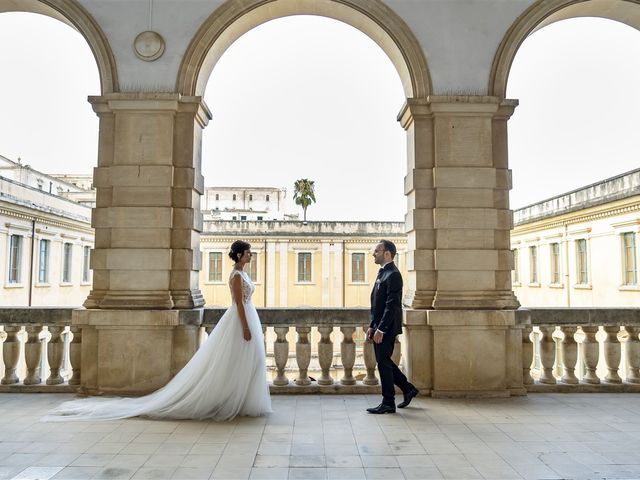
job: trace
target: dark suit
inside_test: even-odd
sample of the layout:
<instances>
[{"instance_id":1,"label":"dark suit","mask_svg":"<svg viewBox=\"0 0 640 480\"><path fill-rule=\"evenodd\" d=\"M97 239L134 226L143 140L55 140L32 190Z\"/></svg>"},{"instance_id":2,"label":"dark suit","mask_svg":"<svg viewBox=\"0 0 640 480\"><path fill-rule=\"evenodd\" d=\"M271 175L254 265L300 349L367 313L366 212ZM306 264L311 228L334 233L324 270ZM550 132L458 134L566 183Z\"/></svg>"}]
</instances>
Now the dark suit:
<instances>
[{"instance_id":1,"label":"dark suit","mask_svg":"<svg viewBox=\"0 0 640 480\"><path fill-rule=\"evenodd\" d=\"M391 358L393 353L396 336L402 333L402 294L403 282L401 274L395 264L391 262L381 269L371 294L371 319L370 328L384 332L382 342L378 344L374 343L375 352L382 389L383 403L387 405L395 405L395 394L394 383L404 392L409 391L412 387L405 376L395 364Z\"/></svg>"}]
</instances>

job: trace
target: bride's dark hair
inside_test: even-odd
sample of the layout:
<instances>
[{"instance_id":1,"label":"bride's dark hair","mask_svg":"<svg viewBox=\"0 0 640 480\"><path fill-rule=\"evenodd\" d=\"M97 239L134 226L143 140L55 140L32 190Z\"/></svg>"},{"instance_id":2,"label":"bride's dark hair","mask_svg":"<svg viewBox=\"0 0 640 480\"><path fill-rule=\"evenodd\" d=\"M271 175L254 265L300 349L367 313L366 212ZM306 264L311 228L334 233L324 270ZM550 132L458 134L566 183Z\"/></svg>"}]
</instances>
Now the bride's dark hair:
<instances>
[{"instance_id":1,"label":"bride's dark hair","mask_svg":"<svg viewBox=\"0 0 640 480\"><path fill-rule=\"evenodd\" d=\"M229 254L228 254L232 261L237 262L239 261L245 251L251 248L250 244L244 241L240 240L236 240L231 245Z\"/></svg>"}]
</instances>

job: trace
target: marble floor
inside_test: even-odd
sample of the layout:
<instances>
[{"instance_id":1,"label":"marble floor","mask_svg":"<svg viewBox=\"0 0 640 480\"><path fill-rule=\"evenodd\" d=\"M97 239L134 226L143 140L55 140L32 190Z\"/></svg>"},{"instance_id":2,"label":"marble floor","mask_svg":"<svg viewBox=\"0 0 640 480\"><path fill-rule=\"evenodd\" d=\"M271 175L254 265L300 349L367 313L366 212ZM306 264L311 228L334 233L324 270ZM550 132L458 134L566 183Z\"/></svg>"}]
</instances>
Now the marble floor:
<instances>
[{"instance_id":1,"label":"marble floor","mask_svg":"<svg viewBox=\"0 0 640 480\"><path fill-rule=\"evenodd\" d=\"M415 399L409 408L387 415L367 415L365 408L378 404L378 395L278 395L273 397L274 414L263 418L240 418L223 424L207 421L154 421L139 419L112 422L44 423L39 419L47 410L72 397L68 394L0 394L0 479L293 479L640 479L640 394L533 394L520 398L475 400Z\"/></svg>"}]
</instances>

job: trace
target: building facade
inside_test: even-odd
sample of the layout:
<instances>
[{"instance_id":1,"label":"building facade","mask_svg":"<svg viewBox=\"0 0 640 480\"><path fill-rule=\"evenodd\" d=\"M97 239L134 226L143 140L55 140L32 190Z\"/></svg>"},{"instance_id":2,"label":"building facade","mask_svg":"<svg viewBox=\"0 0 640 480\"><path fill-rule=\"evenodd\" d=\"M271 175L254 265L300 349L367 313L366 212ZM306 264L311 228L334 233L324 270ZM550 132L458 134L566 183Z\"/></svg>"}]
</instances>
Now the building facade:
<instances>
[{"instance_id":1,"label":"building facade","mask_svg":"<svg viewBox=\"0 0 640 480\"><path fill-rule=\"evenodd\" d=\"M637 307L640 303L639 264L638 243L640 236L640 168L529 206L514 212L515 224L511 239L514 256L513 286L517 296L523 306L550 307Z\"/></svg>"},{"instance_id":2,"label":"building facade","mask_svg":"<svg viewBox=\"0 0 640 480\"><path fill-rule=\"evenodd\" d=\"M370 295L379 267L374 264L372 254L373 248L383 238L393 241L398 249L396 263L406 279L406 237L403 232L403 224L390 222L302 222L285 221L261 222L234 222L212 221L205 223L205 230L201 237L201 248L203 256L203 268L200 273L200 285L207 305L228 306L231 302L228 279L233 264L227 254L231 243L238 239L247 240L252 246L253 258L249 267L249 273L256 286L253 303L262 307L369 307Z\"/></svg>"},{"instance_id":3,"label":"building facade","mask_svg":"<svg viewBox=\"0 0 640 480\"><path fill-rule=\"evenodd\" d=\"M0 271L3 275L0 302L1 306L81 306L90 290L92 279L90 264L91 251L94 245L94 232L90 224L91 208L65 198L64 193L73 191L75 186L0 156Z\"/></svg>"},{"instance_id":4,"label":"building facade","mask_svg":"<svg viewBox=\"0 0 640 480\"><path fill-rule=\"evenodd\" d=\"M205 221L213 220L242 221L294 220L298 218L298 214L285 213L285 207L286 189L271 187L205 187L205 192L203 196L203 216Z\"/></svg>"}]
</instances>

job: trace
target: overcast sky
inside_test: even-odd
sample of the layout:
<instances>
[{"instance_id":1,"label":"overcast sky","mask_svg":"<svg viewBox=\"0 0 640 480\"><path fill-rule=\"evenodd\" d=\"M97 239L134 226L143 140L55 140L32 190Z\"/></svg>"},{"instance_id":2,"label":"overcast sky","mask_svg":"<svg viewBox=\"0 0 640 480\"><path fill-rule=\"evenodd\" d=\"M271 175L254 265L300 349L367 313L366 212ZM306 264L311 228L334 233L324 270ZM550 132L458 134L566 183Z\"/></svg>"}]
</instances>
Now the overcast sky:
<instances>
[{"instance_id":1,"label":"overcast sky","mask_svg":"<svg viewBox=\"0 0 640 480\"><path fill-rule=\"evenodd\" d=\"M289 17L264 24L247 33L229 48L214 70L204 97L215 117L204 132L203 169L206 185L237 185L286 187L290 195L294 180L305 177L315 180L318 203L308 209L308 219L402 220L407 206L401 189L406 169L406 137L395 118L403 102L402 86L393 65L373 41L350 26L320 17ZM554 24L537 32L525 41L515 60L509 83L509 97L521 100L509 125L510 163L513 173L512 207L519 207L640 166L640 32L619 23L597 19L575 19ZM90 172L96 161L98 122L85 97L99 94L99 80L93 57L81 36L70 27L49 18L32 14L2 13L0 23L0 154L47 172ZM299 211L291 202L290 211Z\"/></svg>"}]
</instances>

